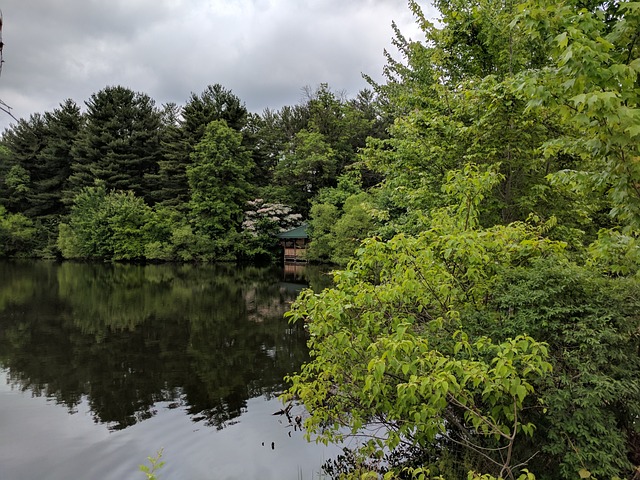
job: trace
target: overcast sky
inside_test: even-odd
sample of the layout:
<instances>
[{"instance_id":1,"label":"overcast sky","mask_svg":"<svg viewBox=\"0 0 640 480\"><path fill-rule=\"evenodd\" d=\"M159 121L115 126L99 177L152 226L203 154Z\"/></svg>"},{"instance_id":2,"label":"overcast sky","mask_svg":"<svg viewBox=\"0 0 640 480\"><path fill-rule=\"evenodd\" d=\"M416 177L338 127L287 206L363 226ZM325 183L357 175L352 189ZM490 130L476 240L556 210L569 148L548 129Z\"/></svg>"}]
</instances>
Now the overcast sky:
<instances>
[{"instance_id":1,"label":"overcast sky","mask_svg":"<svg viewBox=\"0 0 640 480\"><path fill-rule=\"evenodd\" d=\"M220 83L238 96L252 112L300 103L303 87L328 83L333 90L352 96L367 86L361 76L363 72L380 81L384 62L383 49L388 48L393 53L391 21L395 21L408 38L420 38L405 0L0 0L3 17L4 62L0 79L0 99L12 107L13 114L19 118L52 110L69 97L82 106L90 96L107 86L120 85L148 94L159 105L169 102L184 104L192 92L199 94L210 84ZM0 114L0 132L12 121L7 115ZM426 0L421 2L427 15L432 9Z\"/></svg>"}]
</instances>

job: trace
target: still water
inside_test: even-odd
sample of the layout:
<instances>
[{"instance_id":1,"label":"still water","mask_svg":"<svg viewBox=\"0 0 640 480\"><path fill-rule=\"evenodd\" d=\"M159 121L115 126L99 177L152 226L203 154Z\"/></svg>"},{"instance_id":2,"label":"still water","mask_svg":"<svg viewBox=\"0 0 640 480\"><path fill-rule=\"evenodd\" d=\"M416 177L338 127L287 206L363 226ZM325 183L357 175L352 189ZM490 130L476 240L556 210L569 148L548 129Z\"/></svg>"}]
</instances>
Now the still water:
<instances>
[{"instance_id":1,"label":"still water","mask_svg":"<svg viewBox=\"0 0 640 480\"><path fill-rule=\"evenodd\" d=\"M146 266L32 262L0 262L0 480L64 479L145 480L138 467L162 448L165 465L158 473L163 480L234 479L318 479L322 463L341 452L338 446L326 447L305 441L301 432L280 415L272 415L283 407L276 397L284 389L283 376L298 370L308 356L304 329L289 324L282 316L298 292L309 284L318 291L329 283L327 275L307 267L287 272L279 268L155 265ZM300 407L294 407L293 414L304 414Z\"/></svg>"}]
</instances>

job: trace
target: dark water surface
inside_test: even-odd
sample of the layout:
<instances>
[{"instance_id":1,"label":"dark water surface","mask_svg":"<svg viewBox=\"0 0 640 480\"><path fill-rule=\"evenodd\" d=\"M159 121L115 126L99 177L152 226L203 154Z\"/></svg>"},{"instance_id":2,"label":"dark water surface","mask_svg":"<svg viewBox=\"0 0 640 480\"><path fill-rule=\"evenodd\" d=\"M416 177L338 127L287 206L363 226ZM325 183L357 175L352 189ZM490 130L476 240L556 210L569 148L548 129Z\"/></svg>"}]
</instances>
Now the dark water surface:
<instances>
[{"instance_id":1,"label":"dark water surface","mask_svg":"<svg viewBox=\"0 0 640 480\"><path fill-rule=\"evenodd\" d=\"M283 376L296 371L307 356L305 332L282 317L299 290L310 284L317 290L327 285L327 276L309 268L286 272L279 268L155 265L145 266L31 262L0 262L0 480L65 479L144 480L137 466L163 447L165 466L159 473L162 480L233 479L316 479L322 463L340 452L338 447L307 444L302 433L287 422L286 417L271 415L283 407L276 397L283 389Z\"/></svg>"}]
</instances>

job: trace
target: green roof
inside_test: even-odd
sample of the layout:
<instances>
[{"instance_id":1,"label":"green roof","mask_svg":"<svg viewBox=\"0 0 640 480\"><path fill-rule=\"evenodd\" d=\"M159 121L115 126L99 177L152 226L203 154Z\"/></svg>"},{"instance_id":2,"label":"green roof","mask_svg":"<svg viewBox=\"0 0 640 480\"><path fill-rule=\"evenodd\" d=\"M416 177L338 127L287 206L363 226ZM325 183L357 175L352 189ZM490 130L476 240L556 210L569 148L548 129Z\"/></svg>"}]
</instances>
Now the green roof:
<instances>
[{"instance_id":1,"label":"green roof","mask_svg":"<svg viewBox=\"0 0 640 480\"><path fill-rule=\"evenodd\" d=\"M308 238L307 228L308 228L307 224L303 224L289 231L282 232L278 234L278 238L285 239Z\"/></svg>"}]
</instances>

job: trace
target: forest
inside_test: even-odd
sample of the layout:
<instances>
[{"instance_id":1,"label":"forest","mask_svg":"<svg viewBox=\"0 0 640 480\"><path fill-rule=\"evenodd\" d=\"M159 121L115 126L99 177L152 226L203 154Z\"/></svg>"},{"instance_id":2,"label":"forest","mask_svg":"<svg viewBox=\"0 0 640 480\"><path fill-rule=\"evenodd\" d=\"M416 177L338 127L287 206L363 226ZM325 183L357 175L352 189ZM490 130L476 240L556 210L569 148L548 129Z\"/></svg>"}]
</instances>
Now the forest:
<instances>
[{"instance_id":1,"label":"forest","mask_svg":"<svg viewBox=\"0 0 640 480\"><path fill-rule=\"evenodd\" d=\"M304 422L309 436L332 442L354 436L361 440L335 464L335 474L359 478L502 478L507 479L640 478L640 3L624 1L476 0L435 0L440 16L435 23L425 17L417 1L407 2L424 37L410 40L394 25L394 44L400 54L386 53L385 80L349 99L324 84L308 89L302 103L253 115L232 92L217 83L179 105L156 106L152 98L120 86L107 87L87 100L85 113L70 99L55 110L20 121L2 134L0 157L0 255L123 261L238 261L272 257L277 251L276 232L307 222L311 236L310 259L341 265L331 289L300 294L288 316L309 328L311 360L289 378L288 398L301 401L310 413Z\"/></svg>"},{"instance_id":2,"label":"forest","mask_svg":"<svg viewBox=\"0 0 640 480\"><path fill-rule=\"evenodd\" d=\"M354 100L333 92L326 83L306 90L304 103L258 114L249 113L241 100L224 86L215 83L199 94L192 94L184 105L156 105L152 98L122 86L109 86L91 96L84 112L73 100L67 99L55 110L20 120L2 133L0 144L0 231L2 256L78 259L109 261L225 261L271 259L279 253L277 233L301 225L321 193L341 209L344 200L374 184L362 184L357 155L368 137L385 137L386 124L373 91L364 89ZM352 248L341 251L345 258L361 238L349 238ZM319 252L313 259L323 261L332 260L326 252ZM369 223L362 227L362 235L368 232Z\"/></svg>"}]
</instances>

